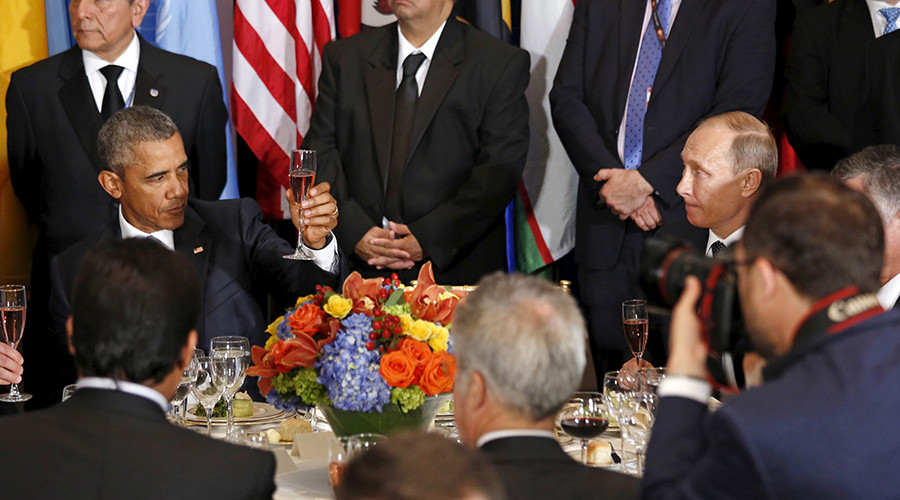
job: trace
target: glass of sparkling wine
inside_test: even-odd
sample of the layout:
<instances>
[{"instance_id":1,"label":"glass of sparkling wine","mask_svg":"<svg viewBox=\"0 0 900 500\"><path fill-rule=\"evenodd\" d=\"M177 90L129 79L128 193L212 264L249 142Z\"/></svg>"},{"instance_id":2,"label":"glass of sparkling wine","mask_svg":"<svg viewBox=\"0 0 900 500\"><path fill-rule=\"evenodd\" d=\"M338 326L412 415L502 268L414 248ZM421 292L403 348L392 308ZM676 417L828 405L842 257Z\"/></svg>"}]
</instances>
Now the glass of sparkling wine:
<instances>
[{"instance_id":1,"label":"glass of sparkling wine","mask_svg":"<svg viewBox=\"0 0 900 500\"><path fill-rule=\"evenodd\" d=\"M0 324L3 330L4 341L14 349L18 346L23 334L26 315L26 290L24 285L2 285L0 289ZM11 383L9 392L0 396L0 401L9 402L22 402L32 399L31 395L19 391L17 384Z\"/></svg>"},{"instance_id":2,"label":"glass of sparkling wine","mask_svg":"<svg viewBox=\"0 0 900 500\"><path fill-rule=\"evenodd\" d=\"M316 152L311 150L292 150L291 154L290 175L290 182L292 195L295 202L301 204L305 201L309 190L315 183L317 165L316 156ZM307 249L302 246L303 217L301 208L297 248L294 253L289 255L285 255L284 258L295 260L312 260L313 257Z\"/></svg>"},{"instance_id":3,"label":"glass of sparkling wine","mask_svg":"<svg viewBox=\"0 0 900 500\"><path fill-rule=\"evenodd\" d=\"M211 437L211 423L215 405L222 395L225 389L225 384L219 374L223 371L221 365L225 362L220 358L204 356L197 358L197 378L192 388L192 392L204 409L207 417L207 434Z\"/></svg>"},{"instance_id":4,"label":"glass of sparkling wine","mask_svg":"<svg viewBox=\"0 0 900 500\"><path fill-rule=\"evenodd\" d=\"M236 336L222 336L212 338L210 342L210 356L223 362L216 365L216 369L220 370L219 377L224 383L224 396L227 408L227 416L226 439L235 439L239 437L234 432L233 398L243 384L251 359L249 341L246 337Z\"/></svg>"},{"instance_id":5,"label":"glass of sparkling wine","mask_svg":"<svg viewBox=\"0 0 900 500\"><path fill-rule=\"evenodd\" d=\"M639 368L643 356L647 341L649 324L646 306L646 301L642 299L630 299L623 302L622 307L622 315L625 338L633 354L637 359Z\"/></svg>"}]
</instances>

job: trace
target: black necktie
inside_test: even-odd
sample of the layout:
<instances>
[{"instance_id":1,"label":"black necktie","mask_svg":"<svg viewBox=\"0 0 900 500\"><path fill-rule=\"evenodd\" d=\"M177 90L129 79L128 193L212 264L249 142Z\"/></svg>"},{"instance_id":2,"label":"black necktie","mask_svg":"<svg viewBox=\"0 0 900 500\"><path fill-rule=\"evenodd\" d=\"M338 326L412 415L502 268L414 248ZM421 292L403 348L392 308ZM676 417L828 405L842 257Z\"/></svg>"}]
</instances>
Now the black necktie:
<instances>
[{"instance_id":1,"label":"black necktie","mask_svg":"<svg viewBox=\"0 0 900 500\"><path fill-rule=\"evenodd\" d=\"M102 102L101 115L104 122L108 120L114 113L125 108L124 100L118 86L118 79L124 68L116 65L108 65L100 69L100 71L106 79L106 86Z\"/></svg>"},{"instance_id":2,"label":"black necktie","mask_svg":"<svg viewBox=\"0 0 900 500\"><path fill-rule=\"evenodd\" d=\"M416 106L418 99L418 88L415 75L419 67L425 59L425 55L421 53L408 55L403 64L403 75L396 94L393 129L392 130L391 157L385 196L384 216L389 220L402 223L402 207L400 197L400 189L408 152Z\"/></svg>"},{"instance_id":3,"label":"black necktie","mask_svg":"<svg viewBox=\"0 0 900 500\"><path fill-rule=\"evenodd\" d=\"M718 254L726 249L726 245L720 240L717 240L711 245L710 249L713 257L716 257Z\"/></svg>"}]
</instances>

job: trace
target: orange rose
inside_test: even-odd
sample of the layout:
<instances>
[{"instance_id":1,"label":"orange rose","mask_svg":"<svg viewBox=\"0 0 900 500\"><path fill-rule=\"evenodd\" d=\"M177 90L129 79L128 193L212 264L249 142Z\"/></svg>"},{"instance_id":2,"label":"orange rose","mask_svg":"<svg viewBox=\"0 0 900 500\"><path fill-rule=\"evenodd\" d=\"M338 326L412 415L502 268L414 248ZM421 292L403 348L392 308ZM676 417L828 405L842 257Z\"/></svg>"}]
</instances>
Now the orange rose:
<instances>
[{"instance_id":1,"label":"orange rose","mask_svg":"<svg viewBox=\"0 0 900 500\"><path fill-rule=\"evenodd\" d=\"M406 388L415 381L416 361L401 351L393 351L382 356L380 363L380 373L388 385L394 387Z\"/></svg>"},{"instance_id":2,"label":"orange rose","mask_svg":"<svg viewBox=\"0 0 900 500\"><path fill-rule=\"evenodd\" d=\"M419 381L419 386L427 395L431 396L452 391L457 366L455 357L445 351L444 352L436 353L427 361Z\"/></svg>"},{"instance_id":3,"label":"orange rose","mask_svg":"<svg viewBox=\"0 0 900 500\"><path fill-rule=\"evenodd\" d=\"M308 303L298 308L293 314L288 317L288 323L294 335L298 335L302 333L312 337L319 329L324 320L325 314L319 306L311 303Z\"/></svg>"},{"instance_id":4,"label":"orange rose","mask_svg":"<svg viewBox=\"0 0 900 500\"><path fill-rule=\"evenodd\" d=\"M410 358L416 362L416 374L417 376L421 375L426 363L432 356L432 352L429 346L425 343L409 338L404 338L399 347L401 352L405 354Z\"/></svg>"}]
</instances>

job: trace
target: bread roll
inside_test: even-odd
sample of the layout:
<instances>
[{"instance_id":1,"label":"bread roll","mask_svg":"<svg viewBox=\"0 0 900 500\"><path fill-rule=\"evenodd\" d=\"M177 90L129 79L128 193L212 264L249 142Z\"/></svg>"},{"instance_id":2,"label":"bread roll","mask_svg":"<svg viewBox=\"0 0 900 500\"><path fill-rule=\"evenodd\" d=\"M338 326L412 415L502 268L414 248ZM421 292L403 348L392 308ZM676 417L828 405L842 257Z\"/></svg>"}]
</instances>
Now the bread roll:
<instances>
[{"instance_id":1,"label":"bread roll","mask_svg":"<svg viewBox=\"0 0 900 500\"><path fill-rule=\"evenodd\" d=\"M587 458L588 464L596 466L609 466L613 464L612 455L612 448L609 442L602 440L592 441L588 443L588 454Z\"/></svg>"},{"instance_id":2,"label":"bread roll","mask_svg":"<svg viewBox=\"0 0 900 500\"><path fill-rule=\"evenodd\" d=\"M296 418L290 418L280 424L277 430L281 435L281 440L290 442L294 441L294 437L296 434L309 433L313 432L311 424L304 420Z\"/></svg>"}]
</instances>

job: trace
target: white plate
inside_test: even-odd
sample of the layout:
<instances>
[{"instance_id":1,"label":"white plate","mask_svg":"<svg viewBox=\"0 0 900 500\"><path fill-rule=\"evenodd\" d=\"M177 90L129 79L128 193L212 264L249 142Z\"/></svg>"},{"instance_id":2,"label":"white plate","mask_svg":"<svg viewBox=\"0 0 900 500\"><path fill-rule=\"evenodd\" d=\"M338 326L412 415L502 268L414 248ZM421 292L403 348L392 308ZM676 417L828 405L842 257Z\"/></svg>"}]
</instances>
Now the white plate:
<instances>
[{"instance_id":1,"label":"white plate","mask_svg":"<svg viewBox=\"0 0 900 500\"><path fill-rule=\"evenodd\" d=\"M235 425L244 425L257 424L272 420L286 417L285 412L263 402L253 402L253 416L249 417L235 417L234 421ZM198 405L188 407L187 416L187 421L206 423L206 417L196 415L194 411ZM211 419L213 425L226 425L226 417L215 417Z\"/></svg>"},{"instance_id":2,"label":"white plate","mask_svg":"<svg viewBox=\"0 0 900 500\"><path fill-rule=\"evenodd\" d=\"M581 462L581 447L580 440L574 440L561 444L561 446L566 453L576 461ZM625 463L627 468L630 463L633 470L633 465L636 461L636 455L631 451L626 451L618 448L620 444L607 440L613 444L613 448ZM620 464L614 462L608 465L600 465L588 464L589 466L613 470L620 470Z\"/></svg>"}]
</instances>

